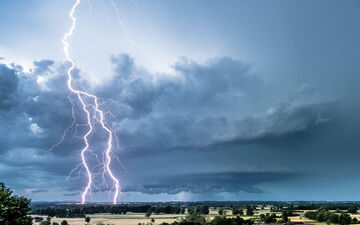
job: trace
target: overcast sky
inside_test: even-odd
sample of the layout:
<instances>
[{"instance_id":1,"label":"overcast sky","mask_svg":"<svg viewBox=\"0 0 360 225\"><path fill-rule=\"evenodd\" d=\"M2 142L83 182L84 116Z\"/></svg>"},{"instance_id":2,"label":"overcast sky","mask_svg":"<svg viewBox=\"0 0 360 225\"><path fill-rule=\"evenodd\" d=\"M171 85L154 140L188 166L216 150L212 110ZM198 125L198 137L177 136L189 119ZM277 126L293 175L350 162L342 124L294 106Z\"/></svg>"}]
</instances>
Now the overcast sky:
<instances>
[{"instance_id":1,"label":"overcast sky","mask_svg":"<svg viewBox=\"0 0 360 225\"><path fill-rule=\"evenodd\" d=\"M70 54L76 63L75 80L77 87L99 96L109 125L117 135L119 143L114 142L112 168L121 183L120 201L279 200L360 200L360 194L356 188L360 183L360 43L360 1L277 1L224 1L216 0L182 1L114 0L120 12L118 16L111 0L83 0L76 11L77 23L76 29L70 40ZM65 60L61 41L71 24L68 15L74 0L13 0L0 2L0 180L19 194L40 201L80 200L82 191L87 181L86 173L80 165L80 150L84 144L80 138L87 130L79 103L66 87L66 70L69 65ZM95 174L99 167L94 155L102 157L105 135L97 129L89 138L92 154L86 155ZM89 201L111 201L112 182L105 177L109 184L102 184L100 174L95 181ZM66 129L72 122L72 100L77 124L69 130L63 142L51 151L50 147L58 142Z\"/></svg>"}]
</instances>

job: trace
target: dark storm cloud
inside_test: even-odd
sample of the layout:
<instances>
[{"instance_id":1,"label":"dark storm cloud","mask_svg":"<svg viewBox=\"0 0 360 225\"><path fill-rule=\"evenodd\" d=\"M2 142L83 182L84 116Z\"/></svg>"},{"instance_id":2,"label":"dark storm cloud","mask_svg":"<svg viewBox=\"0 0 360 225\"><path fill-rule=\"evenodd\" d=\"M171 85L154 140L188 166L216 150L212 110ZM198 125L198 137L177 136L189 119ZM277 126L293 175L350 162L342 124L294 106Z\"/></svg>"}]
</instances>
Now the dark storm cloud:
<instances>
[{"instance_id":1,"label":"dark storm cloud","mask_svg":"<svg viewBox=\"0 0 360 225\"><path fill-rule=\"evenodd\" d=\"M158 194L162 193L173 194L177 194L181 192L204 193L218 193L225 192L236 193L240 191L248 193L262 193L266 192L257 186L261 184L281 182L287 181L304 177L304 175L302 174L290 172L209 172L203 173L193 172L195 173L183 174L173 174L169 175L153 174L144 176L140 174L136 176L129 174L123 174L119 176L122 183L121 190L123 192L140 192L148 194ZM80 193L73 191L80 191L85 184L81 185L78 182L70 185L66 190L69 191L65 196L74 196ZM112 190L110 186L99 189L93 189L93 192L106 191Z\"/></svg>"},{"instance_id":2,"label":"dark storm cloud","mask_svg":"<svg viewBox=\"0 0 360 225\"><path fill-rule=\"evenodd\" d=\"M15 105L17 103L16 94L17 89L19 81L19 79L17 75L16 70L8 67L4 64L0 64L0 110L7 110L11 107Z\"/></svg>"},{"instance_id":3,"label":"dark storm cloud","mask_svg":"<svg viewBox=\"0 0 360 225\"><path fill-rule=\"evenodd\" d=\"M67 93L65 87L65 79L62 75L62 65L52 68L50 67L55 63L49 60L35 62L34 72L26 73L13 67L8 67L2 64L2 72L0 76L3 81L13 82L10 84L2 85L4 100L11 98L13 104L11 108L8 107L3 109L2 125L0 129L5 134L2 143L3 147L0 152L9 150L4 146L10 146L13 148L36 148L46 150L52 143L56 143L57 137L66 126L71 123L71 105L67 97ZM50 79L43 86L38 82L39 76L45 77L50 75Z\"/></svg>"},{"instance_id":4,"label":"dark storm cloud","mask_svg":"<svg viewBox=\"0 0 360 225\"><path fill-rule=\"evenodd\" d=\"M319 103L294 105L290 103L285 103L279 104L269 110L267 113L260 116L252 116L240 121L236 121L235 124L236 128L235 135L222 143L236 143L240 144L253 143L272 140L270 139L279 139L298 133L305 132L314 127L320 126L324 123L328 123L331 119L331 109L337 101L328 101ZM218 143L221 147L221 143Z\"/></svg>"},{"instance_id":5,"label":"dark storm cloud","mask_svg":"<svg viewBox=\"0 0 360 225\"><path fill-rule=\"evenodd\" d=\"M256 185L269 182L274 182L285 181L294 178L298 178L300 174L288 173L266 172L225 172L221 173L200 173L186 174L167 176L146 177L131 184L131 181L126 183L126 186L122 188L122 191L137 191L145 193L154 194L162 193L175 194L182 192L202 193L207 192L236 192L243 191L249 193L263 193L264 191L255 186Z\"/></svg>"},{"instance_id":6,"label":"dark storm cloud","mask_svg":"<svg viewBox=\"0 0 360 225\"><path fill-rule=\"evenodd\" d=\"M334 102L316 97L316 89L306 85L275 104L262 106L256 109L250 106L270 94L260 75L253 73L250 66L229 57L215 58L203 63L198 63L185 58L174 64L174 74L152 74L144 69L136 66L133 59L127 55L118 55L111 58L114 68L111 80L94 89L81 77L81 70L75 70L75 86L88 88L92 92L96 93L107 103L102 106L105 111L110 110L116 117L106 117L118 135L123 151L120 156L125 159L138 158L151 154L176 151L209 150L226 150L229 145L240 145L252 142L261 143L265 139L280 139L288 135L313 129L331 121L332 117L330 112ZM72 122L70 98L75 104L74 111L78 118L83 114L76 103L76 98L70 94L66 87L65 66L49 60L34 62L34 68L27 73L17 66L0 65L1 98L0 102L2 113L0 130L1 134L0 165L4 166L7 172L0 177L9 181L12 185L24 188L29 174L37 174L32 179L36 180L40 190L46 190L52 186L63 186L65 176L80 162L76 157L82 144L81 140L72 136L77 132L82 133L87 129L81 126L70 129L63 143L51 152L46 151L59 140L64 131ZM236 192L261 193L265 191L256 187L260 182L281 181L298 176L287 172L270 172L189 173L176 176L154 175L150 174L151 179L145 178L140 182L129 179L124 175L119 176L126 181L123 186L124 191L138 191L146 193L178 193L182 191L198 193L204 192ZM62 190L74 192L80 191L85 177L81 176L80 180L68 183ZM104 148L102 141L103 134L89 136L95 150ZM18 171L16 178L5 176L12 171ZM80 118L79 124L84 123ZM102 188L98 191L110 189Z\"/></svg>"},{"instance_id":7,"label":"dark storm cloud","mask_svg":"<svg viewBox=\"0 0 360 225\"><path fill-rule=\"evenodd\" d=\"M151 153L155 151L208 149L221 143L237 141L247 143L263 139L276 138L298 132L304 132L313 127L329 122L331 118L329 112L335 101L316 99L316 90L308 85L303 86L293 93L289 93L287 100L265 108L265 112L245 113L244 105L248 105L269 94L260 89L265 87L259 76L251 72L251 68L239 61L228 57L211 59L202 65L184 58L174 65L177 76L171 75L154 76L136 67L132 60L126 55L120 55L114 58L115 67L113 79L102 87L98 92L114 99L119 99L119 103L113 103L118 117L125 120L117 128L124 149L132 154L138 154L138 152ZM124 75L124 71L133 75L131 76ZM115 127L120 123L114 123Z\"/></svg>"}]
</instances>

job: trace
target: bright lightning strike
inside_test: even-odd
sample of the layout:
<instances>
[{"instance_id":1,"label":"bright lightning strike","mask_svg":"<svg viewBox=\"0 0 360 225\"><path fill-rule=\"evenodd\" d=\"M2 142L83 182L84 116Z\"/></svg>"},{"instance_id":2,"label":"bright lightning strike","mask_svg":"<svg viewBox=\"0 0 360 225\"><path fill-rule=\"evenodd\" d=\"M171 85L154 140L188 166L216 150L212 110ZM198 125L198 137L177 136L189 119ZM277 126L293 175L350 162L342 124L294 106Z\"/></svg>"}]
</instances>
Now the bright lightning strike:
<instances>
[{"instance_id":1,"label":"bright lightning strike","mask_svg":"<svg viewBox=\"0 0 360 225\"><path fill-rule=\"evenodd\" d=\"M93 175L87 162L85 154L89 151L90 143L89 145L88 136L93 132L94 128L92 120L91 111L87 108L89 107L93 108L94 112L94 116L93 116L107 134L108 136L106 149L104 150L105 160L104 165L104 169L110 177L114 183L115 189L115 193L113 199L113 203L116 204L120 189L119 181L114 175L110 167L111 163L111 156L113 137L113 133L111 129L105 124L104 119L104 112L99 108L99 104L98 97L85 91L79 90L72 86L72 79L73 81L72 73L75 68L75 64L74 60L70 57L69 50L69 44L68 39L73 33L75 29L76 23L76 18L74 14L77 8L80 3L80 0L76 0L71 9L69 15L71 19L72 24L68 32L64 36L62 41L63 45L63 50L67 61L70 62L70 66L67 71L67 85L72 94L75 94L81 104L82 110L85 112L86 116L88 130L85 135L81 137L85 144L81 151L81 155L82 165L85 169L88 177L88 181L86 186L82 194L82 204L86 203L86 198L90 191L92 186L94 186L93 181ZM50 148L50 150L59 145L63 141L66 134L69 130L75 124L74 103L70 101L73 105L72 110L73 122L71 126L66 129L63 136L60 141ZM91 99L93 103L91 104L86 102L87 99Z\"/></svg>"}]
</instances>

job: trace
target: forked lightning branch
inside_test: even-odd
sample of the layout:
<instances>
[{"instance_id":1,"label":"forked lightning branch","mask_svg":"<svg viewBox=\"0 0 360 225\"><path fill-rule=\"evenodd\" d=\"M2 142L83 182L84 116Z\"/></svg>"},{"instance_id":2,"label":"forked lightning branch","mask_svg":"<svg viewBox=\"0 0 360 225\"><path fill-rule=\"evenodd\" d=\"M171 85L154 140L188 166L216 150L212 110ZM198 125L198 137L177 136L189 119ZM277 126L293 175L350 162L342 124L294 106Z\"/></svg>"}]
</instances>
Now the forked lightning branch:
<instances>
[{"instance_id":1,"label":"forked lightning branch","mask_svg":"<svg viewBox=\"0 0 360 225\"><path fill-rule=\"evenodd\" d=\"M103 171L109 175L113 183L115 191L113 195L113 203L116 205L120 190L119 180L115 176L111 168L111 163L112 159L111 156L112 152L113 134L111 129L105 122L105 114L100 107L99 100L97 96L82 90L75 88L73 84L73 78L72 74L75 68L75 61L70 56L69 49L70 45L68 39L72 36L76 26L76 19L75 12L80 3L80 0L76 0L71 9L69 15L72 23L70 28L63 38L63 49L66 60L70 63L70 67L67 70L67 86L73 96L75 95L86 117L85 119L86 123L87 131L81 138L83 141L84 145L81 151L81 156L82 166L85 168L87 176L87 183L82 192L82 204L84 204L88 195L95 184L94 183L93 174L89 165L86 155L89 151L91 145L88 139L90 134L95 130L94 121L102 126L99 126L107 133L106 147L103 151L103 155L105 156L105 161L102 163ZM73 104L72 111L74 121L72 125L74 125L76 119L74 111L74 106L75 102L69 101ZM65 132L60 141L64 140ZM52 147L56 147L59 143Z\"/></svg>"}]
</instances>

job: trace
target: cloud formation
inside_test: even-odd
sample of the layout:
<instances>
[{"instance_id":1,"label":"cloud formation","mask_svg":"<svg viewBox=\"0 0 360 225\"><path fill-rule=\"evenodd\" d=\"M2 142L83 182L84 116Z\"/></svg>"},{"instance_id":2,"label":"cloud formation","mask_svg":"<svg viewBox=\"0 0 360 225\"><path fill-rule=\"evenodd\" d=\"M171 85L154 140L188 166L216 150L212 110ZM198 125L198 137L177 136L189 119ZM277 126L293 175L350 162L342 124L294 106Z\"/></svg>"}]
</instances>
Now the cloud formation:
<instances>
[{"instance_id":1,"label":"cloud formation","mask_svg":"<svg viewBox=\"0 0 360 225\"><path fill-rule=\"evenodd\" d=\"M0 97L1 95L0 102L0 110L4 111L15 105L17 100L15 95L18 87L19 79L17 75L15 70L9 68L5 65L4 64L0 64L0 75L1 73L0 80Z\"/></svg>"},{"instance_id":2,"label":"cloud formation","mask_svg":"<svg viewBox=\"0 0 360 225\"><path fill-rule=\"evenodd\" d=\"M163 153L167 154L175 151L190 152L201 150L223 152L230 145L245 145L249 143L260 143L264 140L279 139L295 133L304 132L331 122L331 110L335 102L316 97L316 90L307 84L276 104L259 107L255 104L259 99L272 94L265 91L269 90L260 75L253 72L250 66L229 57L213 58L204 63L199 63L183 58L173 65L174 73L164 74L153 74L136 65L133 58L128 55L122 54L110 58L114 68L110 79L105 81L99 86L93 86L84 79L82 71L78 69L75 74L77 86L95 93L103 99L102 109L111 113L107 114L107 120L119 137L122 153L115 151L121 158L135 161L145 156ZM15 186L30 189L32 193L46 192L46 188L64 183L63 178L80 162L76 158L82 143L75 135L85 131L81 120L70 130L64 141L52 152L47 152L50 146L58 142L64 131L72 122L70 100L75 103L74 112L79 119L82 115L78 105L65 86L65 65L48 60L34 62L34 68L29 72L25 72L17 65L0 64L0 99L1 140L0 154L3 159L0 164L5 169L2 178L10 182ZM139 192L151 194L167 193L174 194L184 191L196 193L207 192L236 192L261 193L265 191L256 187L259 183L286 180L296 175L287 171L261 171L243 172L235 170L221 173L215 171L184 173L173 175L161 175L156 171L140 182L131 179L119 172L119 176L124 180L123 191ZM32 178L38 180L39 190L28 186L20 179L32 173L36 175ZM76 192L81 190L81 180L69 184L62 190ZM91 135L90 140L98 149L102 149L101 135ZM5 175L16 170L16 179ZM140 174L132 174L133 177L144 177ZM53 176L48 183L42 180ZM97 191L110 190L108 186ZM118 165L114 165L120 171L124 170ZM254 110L261 108L265 110Z\"/></svg>"},{"instance_id":3,"label":"cloud formation","mask_svg":"<svg viewBox=\"0 0 360 225\"><path fill-rule=\"evenodd\" d=\"M228 57L212 59L202 65L184 58L174 65L175 74L152 75L140 69L135 66L132 59L125 55L113 57L114 68L114 75L108 83L101 87L99 93L110 98L121 100L117 107L122 122L115 121L114 124L125 149L131 152L144 151L191 150L208 148L220 143L235 141L249 142L264 138L276 138L296 132L300 132L330 121L329 111L335 101L314 99L314 89L307 85L303 86L287 100L268 107L265 112L246 113L249 103L258 99L267 94L260 89L265 86L258 75L252 73L250 67L237 60ZM107 94L100 91L106 90ZM126 70L126 76L122 72ZM133 76L128 76L129 72Z\"/></svg>"},{"instance_id":4,"label":"cloud formation","mask_svg":"<svg viewBox=\"0 0 360 225\"><path fill-rule=\"evenodd\" d=\"M221 173L199 173L164 176L155 178L153 177L142 177L142 179L136 179L131 182L128 181L123 188L123 191L139 192L151 194L167 193L170 194L177 194L181 192L203 193L224 192L239 192L241 191L249 193L262 193L265 191L255 186L262 183L285 181L293 178L297 178L301 175L293 173L259 172L223 172Z\"/></svg>"}]
</instances>

